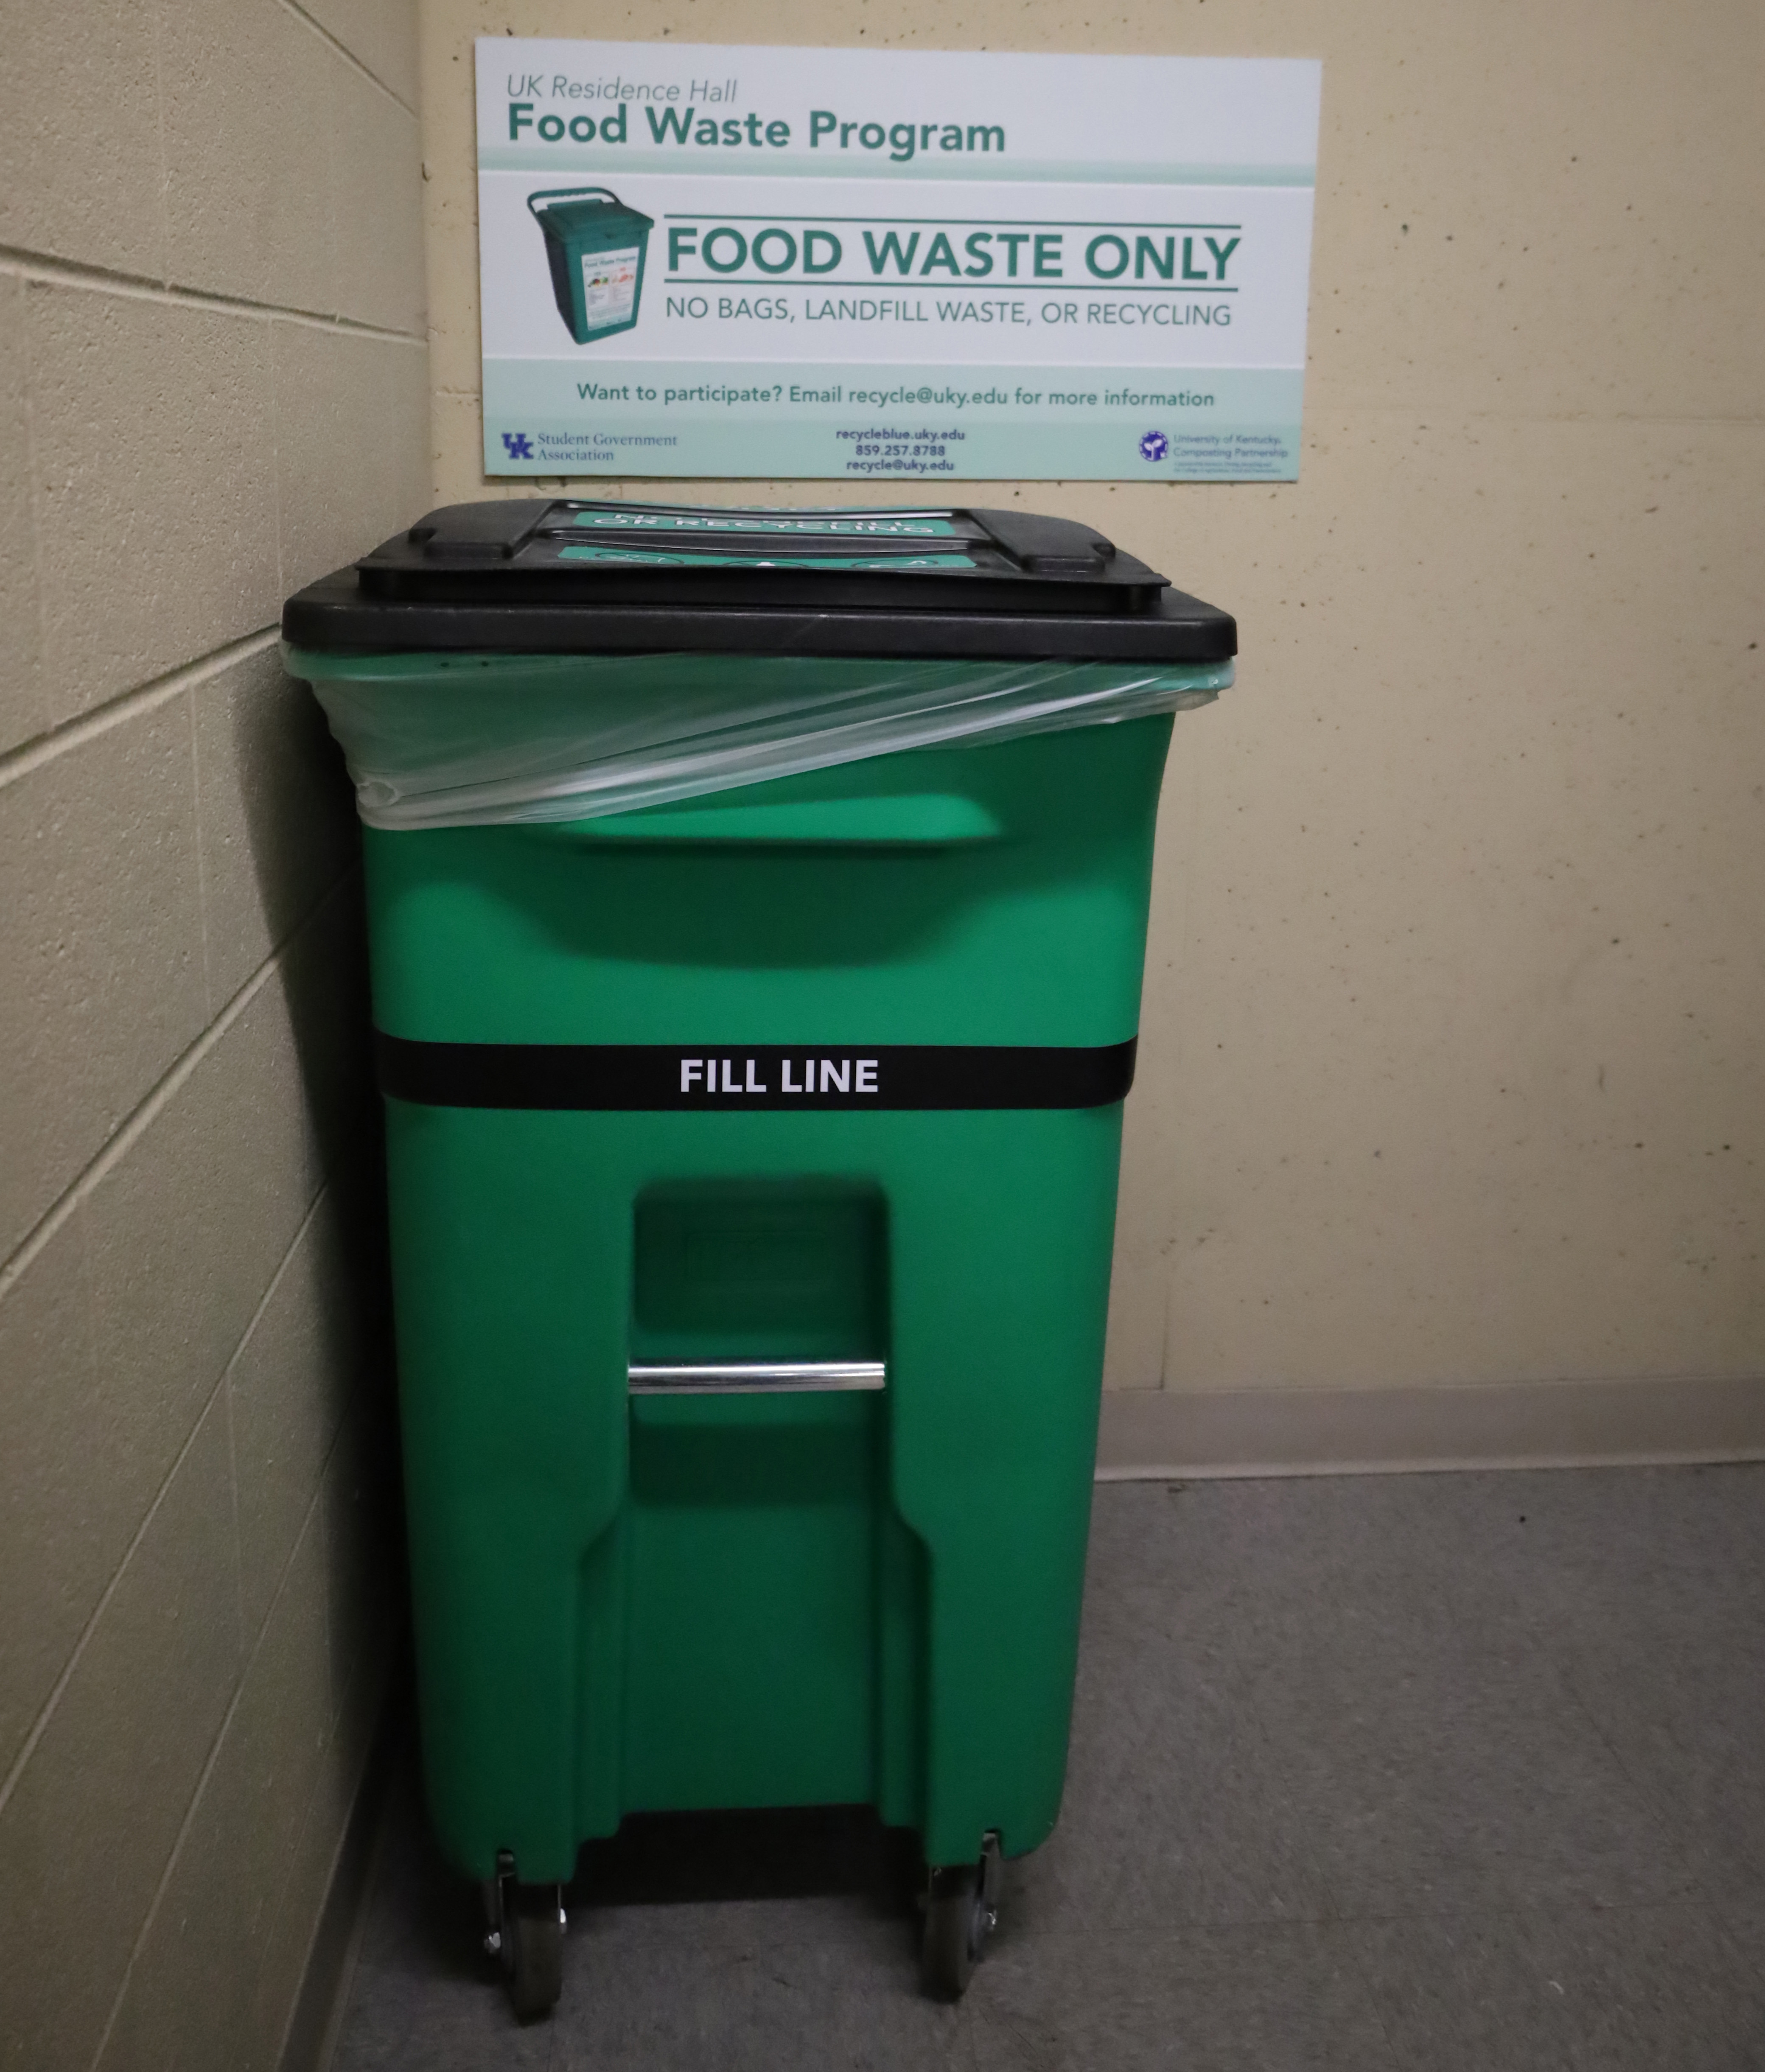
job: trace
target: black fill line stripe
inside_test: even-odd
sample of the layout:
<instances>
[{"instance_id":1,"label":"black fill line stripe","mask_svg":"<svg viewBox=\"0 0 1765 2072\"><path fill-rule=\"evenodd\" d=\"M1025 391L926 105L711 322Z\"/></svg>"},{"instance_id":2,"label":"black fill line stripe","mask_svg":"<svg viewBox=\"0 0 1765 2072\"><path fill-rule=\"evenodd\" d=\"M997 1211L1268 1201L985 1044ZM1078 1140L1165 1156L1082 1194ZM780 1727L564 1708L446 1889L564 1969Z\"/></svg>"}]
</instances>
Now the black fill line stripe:
<instances>
[{"instance_id":1,"label":"black fill line stripe","mask_svg":"<svg viewBox=\"0 0 1765 2072\"><path fill-rule=\"evenodd\" d=\"M1137 1038L1105 1046L697 1044L637 1046L464 1043L416 1041L376 1031L376 1064L381 1091L389 1097L422 1105L494 1109L610 1112L821 1112L1076 1109L1114 1104L1125 1098L1133 1081Z\"/></svg>"}]
</instances>

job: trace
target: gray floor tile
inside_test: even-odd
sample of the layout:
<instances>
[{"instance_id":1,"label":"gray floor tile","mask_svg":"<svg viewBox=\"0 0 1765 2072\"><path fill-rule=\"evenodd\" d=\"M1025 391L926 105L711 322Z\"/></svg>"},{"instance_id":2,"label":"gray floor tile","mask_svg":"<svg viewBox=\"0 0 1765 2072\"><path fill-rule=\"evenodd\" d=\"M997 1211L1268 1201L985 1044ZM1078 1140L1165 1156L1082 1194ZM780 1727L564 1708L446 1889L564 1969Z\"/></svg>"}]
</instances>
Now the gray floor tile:
<instances>
[{"instance_id":1,"label":"gray floor tile","mask_svg":"<svg viewBox=\"0 0 1765 2072\"><path fill-rule=\"evenodd\" d=\"M1562 1647L1564 1674L1631 1777L1656 1804L1697 1869L1705 1892L1718 1898L1759 1888L1765 1876L1765 1603L1717 1625L1705 1605L1672 1617L1656 1608L1640 1613L1627 1626L1616 1618L1587 1622Z\"/></svg>"},{"instance_id":2,"label":"gray floor tile","mask_svg":"<svg viewBox=\"0 0 1765 2072\"><path fill-rule=\"evenodd\" d=\"M554 2024L544 2023L523 2027L513 2021L506 2002L485 1975L468 1980L364 1965L358 1971L351 2004L329 2072L552 2072L558 2040Z\"/></svg>"},{"instance_id":3,"label":"gray floor tile","mask_svg":"<svg viewBox=\"0 0 1765 2072\"><path fill-rule=\"evenodd\" d=\"M1714 2020L1741 2028L1755 2054L1745 2062L1765 2068L1765 1893L1756 1893L1747 1898L1726 1903L1716 1912L1727 1985L1718 1988L1709 2012Z\"/></svg>"},{"instance_id":4,"label":"gray floor tile","mask_svg":"<svg viewBox=\"0 0 1765 2072\"><path fill-rule=\"evenodd\" d=\"M806 2072L973 2072L969 2012L935 2004L917 1995L911 1925L902 1920L879 1920L863 1905L834 1898L623 1907L576 1915L566 1947L566 1998L557 2014L556 2072L607 2072L615 2067L656 2072L781 2072L800 2066Z\"/></svg>"},{"instance_id":5,"label":"gray floor tile","mask_svg":"<svg viewBox=\"0 0 1765 2072\"><path fill-rule=\"evenodd\" d=\"M1561 1547L1592 1537L1615 1548L1629 1536L1622 1482L1599 1505L1561 1503L1553 1492L1561 1474L1376 1477L1264 1486L1264 1539L1282 1548L1273 1645L1252 1667L1259 1718L1278 1753L1286 1802L1324 1877L1332 1911L1344 1916L1555 1904L1630 1905L1709 1895L1713 1887L1693 1840L1626 1760L1570 1672L1570 1638L1586 1628L1550 1610L1565 1597ZM1553 1507L1580 1513L1574 1532L1553 1515ZM1537 1540L1523 1539L1543 1517L1549 1530Z\"/></svg>"},{"instance_id":6,"label":"gray floor tile","mask_svg":"<svg viewBox=\"0 0 1765 2072\"><path fill-rule=\"evenodd\" d=\"M1287 1787L1338 1914L1344 1918L1555 1904L1620 1905L1704 1896L1697 1866L1661 1808L1635 1782L1563 1676L1540 1652L1463 1644L1436 1632L1389 1646L1344 1639L1335 1653L1316 1651L1265 1679L1260 1688L1265 1720L1282 1745Z\"/></svg>"},{"instance_id":7,"label":"gray floor tile","mask_svg":"<svg viewBox=\"0 0 1765 2072\"><path fill-rule=\"evenodd\" d=\"M1369 1989L1342 1930L1298 1924L1293 1926L1195 1930L1180 1934L1052 1937L989 1955L977 1971L967 2000L973 2018L977 2072L1397 2072Z\"/></svg>"},{"instance_id":8,"label":"gray floor tile","mask_svg":"<svg viewBox=\"0 0 1765 2072\"><path fill-rule=\"evenodd\" d=\"M1765 1467L1108 1486L1097 1493L1067 1804L1053 1841L1008 1870L1002 1930L961 2010L932 2006L917 1994L911 1922L892 1896L892 1859L838 1823L759 1862L743 1828L674 1856L644 1837L589 1864L566 1941L565 2001L553 2022L517 2029L477 1945L475 1897L434 1857L409 1780L380 1872L335 2071L546 2072L804 2065L979 2072L1356 2066L1356 2071L1765 2066Z\"/></svg>"},{"instance_id":9,"label":"gray floor tile","mask_svg":"<svg viewBox=\"0 0 1765 2072\"><path fill-rule=\"evenodd\" d=\"M1473 1565L1481 1592L1503 1592L1544 1630L1567 1634L1592 1622L1626 1627L1649 1614L1700 1627L1725 1628L1757 1602L1757 1578L1765 1572L1765 1471L1757 1464L1394 1478L1453 1486L1467 1513L1454 1535L1458 1556Z\"/></svg>"},{"instance_id":10,"label":"gray floor tile","mask_svg":"<svg viewBox=\"0 0 1765 2072\"><path fill-rule=\"evenodd\" d=\"M1056 1832L1039 1851L1007 1866L1006 1921L1012 1934L1319 1918L1326 1910L1325 1888L1302 1836L1294 1809L1243 1679L1220 1666L1151 1606L1140 1619L1098 1616L1110 1577L1100 1575L1085 1627L1064 1800Z\"/></svg>"},{"instance_id":11,"label":"gray floor tile","mask_svg":"<svg viewBox=\"0 0 1765 2072\"><path fill-rule=\"evenodd\" d=\"M1356 1924L1352 1932L1400 2062L1425 2072L1658 2072L1670 2066L1732 2072L1765 2065L1765 1977L1711 1909L1692 1906Z\"/></svg>"}]
</instances>

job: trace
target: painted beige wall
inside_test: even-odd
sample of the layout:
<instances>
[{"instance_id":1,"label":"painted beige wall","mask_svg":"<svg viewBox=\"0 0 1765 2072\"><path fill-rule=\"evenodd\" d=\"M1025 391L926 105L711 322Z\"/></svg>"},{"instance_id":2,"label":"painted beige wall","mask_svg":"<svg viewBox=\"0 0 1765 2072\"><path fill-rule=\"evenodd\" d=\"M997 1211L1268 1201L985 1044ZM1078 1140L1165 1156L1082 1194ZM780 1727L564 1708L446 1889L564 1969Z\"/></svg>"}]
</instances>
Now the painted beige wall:
<instances>
[{"instance_id":1,"label":"painted beige wall","mask_svg":"<svg viewBox=\"0 0 1765 2072\"><path fill-rule=\"evenodd\" d=\"M413 8L330 0L61 0L10 13L0 83L0 2064L38 2072L269 2072L277 2066L385 1692L397 1570L367 1075L356 829L347 783L311 698L277 666L274 629L283 594L377 540L425 506L428 453Z\"/></svg>"},{"instance_id":2,"label":"painted beige wall","mask_svg":"<svg viewBox=\"0 0 1765 2072\"><path fill-rule=\"evenodd\" d=\"M591 10L564 0L423 0L422 93L438 498L531 491L480 477L470 54L475 32L836 44L1322 56L1326 72L1302 480L1294 486L978 485L967 493L1086 517L1240 619L1240 682L1210 711L1179 720L1162 827L1138 1084L1129 1105L1108 1378L1116 1389L1188 1393L1373 1389L1765 1375L1765 1087L1759 912L1765 902L1765 611L1759 543L1765 534L1764 132L1754 101L1765 60L1765 12L1747 0L1660 9L1464 0L1454 8L1142 0L1087 14L1047 2L652 0ZM864 488L779 483L680 486L707 499L866 496Z\"/></svg>"}]
</instances>

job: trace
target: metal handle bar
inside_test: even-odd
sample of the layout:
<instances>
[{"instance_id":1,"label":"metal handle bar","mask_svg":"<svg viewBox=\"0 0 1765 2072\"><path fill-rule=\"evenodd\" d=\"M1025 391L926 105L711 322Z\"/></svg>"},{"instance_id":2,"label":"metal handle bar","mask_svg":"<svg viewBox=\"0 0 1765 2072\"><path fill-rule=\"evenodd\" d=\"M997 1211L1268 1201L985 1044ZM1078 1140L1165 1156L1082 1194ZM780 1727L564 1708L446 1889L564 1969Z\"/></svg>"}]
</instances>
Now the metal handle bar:
<instances>
[{"instance_id":1,"label":"metal handle bar","mask_svg":"<svg viewBox=\"0 0 1765 2072\"><path fill-rule=\"evenodd\" d=\"M629 1364L628 1386L632 1394L753 1392L797 1392L815 1391L882 1390L886 1385L886 1366L879 1361L748 1362Z\"/></svg>"}]
</instances>

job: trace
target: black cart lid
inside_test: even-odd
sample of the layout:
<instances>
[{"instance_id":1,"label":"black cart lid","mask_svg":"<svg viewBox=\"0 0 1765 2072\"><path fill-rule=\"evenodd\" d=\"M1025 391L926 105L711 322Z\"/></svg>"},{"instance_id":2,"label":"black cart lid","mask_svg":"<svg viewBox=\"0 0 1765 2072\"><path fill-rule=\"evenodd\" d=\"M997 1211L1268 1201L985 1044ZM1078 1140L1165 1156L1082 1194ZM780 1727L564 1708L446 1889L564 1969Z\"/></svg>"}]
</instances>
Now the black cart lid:
<instances>
[{"instance_id":1,"label":"black cart lid","mask_svg":"<svg viewBox=\"0 0 1765 2072\"><path fill-rule=\"evenodd\" d=\"M1235 621L1193 598L1083 524L1017 511L955 508L759 508L534 499L492 500L442 507L352 565L296 594L284 606L282 634L294 646L316 652L708 652L1216 663L1236 653Z\"/></svg>"}]
</instances>

